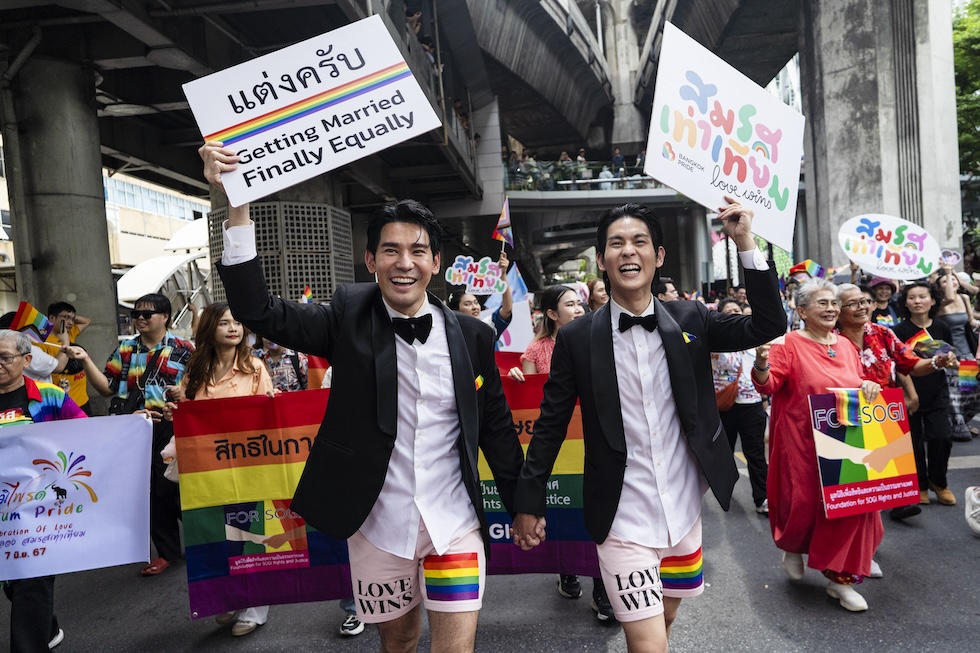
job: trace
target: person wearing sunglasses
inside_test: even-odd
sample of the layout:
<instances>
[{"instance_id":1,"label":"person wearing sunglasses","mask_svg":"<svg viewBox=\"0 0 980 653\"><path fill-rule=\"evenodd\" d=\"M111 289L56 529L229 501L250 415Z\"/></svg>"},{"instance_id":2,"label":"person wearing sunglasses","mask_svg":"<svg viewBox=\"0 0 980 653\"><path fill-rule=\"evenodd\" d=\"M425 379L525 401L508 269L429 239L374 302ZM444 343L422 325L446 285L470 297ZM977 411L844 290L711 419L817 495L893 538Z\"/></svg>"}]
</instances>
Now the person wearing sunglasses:
<instances>
[{"instance_id":1,"label":"person wearing sunglasses","mask_svg":"<svg viewBox=\"0 0 980 653\"><path fill-rule=\"evenodd\" d=\"M131 393L139 393L134 412L147 414L154 421L151 470L150 535L158 555L140 571L142 576L152 576L161 573L180 557L181 551L178 527L180 515L177 485L164 478L165 465L159 453L167 444L173 434L172 423L162 420L164 407L167 401L168 386L176 386L181 380L187 363L193 351L193 344L169 333L172 310L170 300L162 294L149 294L137 299L130 316L137 332L135 336L122 342L109 358L103 371L99 369L85 351L76 347L70 347L69 356L82 361L90 383L102 396L129 399Z\"/></svg>"}]
</instances>

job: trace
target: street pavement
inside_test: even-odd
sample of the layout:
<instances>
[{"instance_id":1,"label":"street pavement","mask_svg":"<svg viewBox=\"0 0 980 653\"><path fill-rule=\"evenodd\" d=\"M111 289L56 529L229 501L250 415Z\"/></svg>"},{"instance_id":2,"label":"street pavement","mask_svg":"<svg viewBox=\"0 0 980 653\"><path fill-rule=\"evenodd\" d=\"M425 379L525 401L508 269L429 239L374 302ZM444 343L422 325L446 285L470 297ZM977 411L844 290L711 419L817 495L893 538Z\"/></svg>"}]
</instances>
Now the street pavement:
<instances>
[{"instance_id":1,"label":"street pavement","mask_svg":"<svg viewBox=\"0 0 980 653\"><path fill-rule=\"evenodd\" d=\"M980 542L964 522L963 491L967 485L980 485L980 439L954 445L949 482L959 501L958 506L923 505L923 513L900 524L885 519L885 536L877 556L885 578L867 580L858 588L870 604L867 613L848 613L824 593L825 579L809 568L803 581L791 582L784 576L766 519L754 511L743 463L739 462L743 477L736 487L732 509L725 514L708 494L704 506L704 551L706 590L702 596L684 601L671 637L671 652L876 653L904 652L975 653L980 649ZM190 620L182 563L159 577L140 578L137 565L59 576L55 607L67 636L58 653L143 653L195 651L375 653L380 647L376 629L369 625L361 636L345 638L336 633L343 616L336 602L271 607L270 622L246 637L236 638L209 619ZM585 596L575 601L559 597L553 575L489 577L477 639L477 650L487 652L626 651L621 627L597 623L590 608L590 581L584 579ZM0 608L0 651L8 651L9 607ZM420 651L428 651L428 635L424 631Z\"/></svg>"}]
</instances>

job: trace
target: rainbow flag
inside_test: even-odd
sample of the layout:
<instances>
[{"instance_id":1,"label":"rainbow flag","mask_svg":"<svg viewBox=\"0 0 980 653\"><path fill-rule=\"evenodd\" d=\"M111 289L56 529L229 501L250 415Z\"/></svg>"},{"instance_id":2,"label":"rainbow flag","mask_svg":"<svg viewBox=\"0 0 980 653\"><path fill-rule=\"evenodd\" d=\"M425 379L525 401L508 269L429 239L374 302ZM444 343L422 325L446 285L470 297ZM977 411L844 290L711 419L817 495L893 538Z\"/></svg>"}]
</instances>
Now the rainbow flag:
<instances>
[{"instance_id":1,"label":"rainbow flag","mask_svg":"<svg viewBox=\"0 0 980 653\"><path fill-rule=\"evenodd\" d=\"M978 365L977 361L969 360L962 360L959 364L958 374L960 393L971 393L976 391L978 387Z\"/></svg>"},{"instance_id":2,"label":"rainbow flag","mask_svg":"<svg viewBox=\"0 0 980 653\"><path fill-rule=\"evenodd\" d=\"M789 270L789 275L792 276L796 274L805 273L814 278L820 277L821 279L825 274L825 269L811 259L807 259L792 266Z\"/></svg>"},{"instance_id":3,"label":"rainbow flag","mask_svg":"<svg viewBox=\"0 0 980 653\"><path fill-rule=\"evenodd\" d=\"M830 389L836 400L837 419L840 424L847 426L856 426L860 424L860 389L837 388Z\"/></svg>"},{"instance_id":4,"label":"rainbow flag","mask_svg":"<svg viewBox=\"0 0 980 653\"><path fill-rule=\"evenodd\" d=\"M509 208L509 198L505 198L505 202L492 236L494 239L508 243L513 249L514 245Z\"/></svg>"},{"instance_id":5,"label":"rainbow flag","mask_svg":"<svg viewBox=\"0 0 980 653\"><path fill-rule=\"evenodd\" d=\"M952 350L950 345L944 341L932 338L925 329L922 329L904 343L909 347L912 348L915 353L922 357L931 357L937 354L945 354Z\"/></svg>"},{"instance_id":6,"label":"rainbow flag","mask_svg":"<svg viewBox=\"0 0 980 653\"><path fill-rule=\"evenodd\" d=\"M479 598L479 564L477 552L440 555L430 555L424 559L423 564L426 592L429 600L444 601L450 601L471 600Z\"/></svg>"},{"instance_id":7,"label":"rainbow flag","mask_svg":"<svg viewBox=\"0 0 980 653\"><path fill-rule=\"evenodd\" d=\"M10 329L22 332L33 340L40 343L45 341L51 333L54 326L47 318L28 302L22 301L19 305L10 328Z\"/></svg>"},{"instance_id":8,"label":"rainbow flag","mask_svg":"<svg viewBox=\"0 0 980 653\"><path fill-rule=\"evenodd\" d=\"M303 293L298 303L302 303L306 304L313 303L313 294L310 286L306 285Z\"/></svg>"}]
</instances>

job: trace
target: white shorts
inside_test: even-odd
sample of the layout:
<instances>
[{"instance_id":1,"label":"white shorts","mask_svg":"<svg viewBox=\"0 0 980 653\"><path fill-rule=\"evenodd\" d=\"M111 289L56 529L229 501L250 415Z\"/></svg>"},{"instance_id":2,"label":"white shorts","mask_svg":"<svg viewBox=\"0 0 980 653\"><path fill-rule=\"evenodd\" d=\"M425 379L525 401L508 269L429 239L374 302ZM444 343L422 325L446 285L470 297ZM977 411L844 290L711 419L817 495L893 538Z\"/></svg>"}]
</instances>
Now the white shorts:
<instances>
[{"instance_id":1,"label":"white shorts","mask_svg":"<svg viewBox=\"0 0 980 653\"><path fill-rule=\"evenodd\" d=\"M664 613L663 597L684 598L698 595L703 592L702 559L702 526L700 516L688 533L674 546L667 548L652 548L623 540L611 534L597 548L600 572L617 620L621 622L638 621Z\"/></svg>"},{"instance_id":2,"label":"white shorts","mask_svg":"<svg viewBox=\"0 0 980 653\"><path fill-rule=\"evenodd\" d=\"M414 559L405 559L379 549L372 544L358 531L347 540L353 592L358 619L366 623L381 623L393 620L407 613L417 605L420 597L426 609L435 612L464 612L477 611L481 608L486 574L484 542L477 528L453 540L445 554L437 556L424 525L421 521Z\"/></svg>"}]
</instances>

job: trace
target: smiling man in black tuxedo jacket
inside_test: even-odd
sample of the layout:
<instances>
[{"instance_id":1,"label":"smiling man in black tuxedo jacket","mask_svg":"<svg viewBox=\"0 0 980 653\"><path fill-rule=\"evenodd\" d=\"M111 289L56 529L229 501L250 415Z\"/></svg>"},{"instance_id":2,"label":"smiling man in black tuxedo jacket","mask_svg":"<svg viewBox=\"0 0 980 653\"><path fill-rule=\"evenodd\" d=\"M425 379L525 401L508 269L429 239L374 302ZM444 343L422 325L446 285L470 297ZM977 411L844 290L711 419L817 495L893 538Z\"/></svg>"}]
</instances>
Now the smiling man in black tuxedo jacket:
<instances>
[{"instance_id":1,"label":"smiling man in black tuxedo jacket","mask_svg":"<svg viewBox=\"0 0 980 653\"><path fill-rule=\"evenodd\" d=\"M779 337L786 329L775 274L757 248L751 233L752 212L732 202L719 210L724 229L738 247L754 312L748 317L720 314L695 301L660 302L652 293L665 256L662 227L652 211L635 203L609 210L600 216L596 240L598 266L604 273L611 300L606 305L559 330L541 410L517 488L514 540L528 550L544 540L546 485L577 401L581 406L586 453L583 492L585 528L598 545L600 570L617 619L623 624L630 653L667 650L667 635L682 598L701 594L701 499L708 486L726 511L738 473L716 409L709 355L711 351L740 351Z\"/></svg>"},{"instance_id":2,"label":"smiling man in black tuxedo jacket","mask_svg":"<svg viewBox=\"0 0 980 653\"><path fill-rule=\"evenodd\" d=\"M384 207L369 223L365 264L378 283L339 286L329 305L292 303L269 295L255 251L254 232L247 206L230 208L220 273L234 315L251 329L289 348L328 358L333 368L331 396L323 422L291 505L310 525L332 536L348 539L352 580L359 619L378 625L384 653L416 651L421 626L420 604L428 610L433 650L464 653L474 649L478 611L482 604L489 538L477 468L479 447L492 469L504 507L512 508L515 486L524 458L495 364L493 329L473 317L457 315L425 290L432 276L439 272L442 228L426 208L410 199ZM215 142L200 148L208 181L220 187L220 173L234 169L239 158ZM451 573L432 581L443 569L462 565L470 579Z\"/></svg>"}]
</instances>

